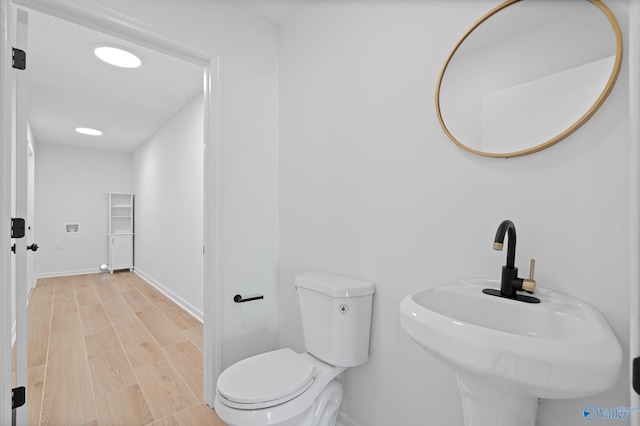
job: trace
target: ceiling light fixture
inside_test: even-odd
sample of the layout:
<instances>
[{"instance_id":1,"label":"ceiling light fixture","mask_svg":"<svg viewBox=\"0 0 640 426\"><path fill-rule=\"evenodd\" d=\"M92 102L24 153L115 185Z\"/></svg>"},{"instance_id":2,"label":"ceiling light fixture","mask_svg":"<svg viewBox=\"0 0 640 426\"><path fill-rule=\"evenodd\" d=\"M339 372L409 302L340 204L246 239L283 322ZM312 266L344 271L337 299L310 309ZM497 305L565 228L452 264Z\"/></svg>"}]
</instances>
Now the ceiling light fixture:
<instances>
[{"instance_id":1,"label":"ceiling light fixture","mask_svg":"<svg viewBox=\"0 0 640 426\"><path fill-rule=\"evenodd\" d=\"M79 127L75 129L76 132L87 135L94 136L99 136L103 134L104 133L100 130L91 128Z\"/></svg>"},{"instance_id":2,"label":"ceiling light fixture","mask_svg":"<svg viewBox=\"0 0 640 426\"><path fill-rule=\"evenodd\" d=\"M141 60L134 54L121 48L105 46L101 46L94 50L95 55L100 59L112 65L125 68L138 68L141 64Z\"/></svg>"}]
</instances>

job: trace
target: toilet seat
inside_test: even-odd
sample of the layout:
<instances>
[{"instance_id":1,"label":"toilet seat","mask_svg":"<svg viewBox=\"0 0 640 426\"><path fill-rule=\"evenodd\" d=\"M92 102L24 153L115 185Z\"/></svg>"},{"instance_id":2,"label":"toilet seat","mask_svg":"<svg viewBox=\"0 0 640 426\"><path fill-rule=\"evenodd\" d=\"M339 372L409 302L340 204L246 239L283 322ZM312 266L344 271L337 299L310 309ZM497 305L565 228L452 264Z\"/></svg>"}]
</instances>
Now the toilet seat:
<instances>
[{"instance_id":1,"label":"toilet seat","mask_svg":"<svg viewBox=\"0 0 640 426\"><path fill-rule=\"evenodd\" d=\"M284 403L293 399L305 392L313 383L317 373L316 367L304 357L288 348L281 349L261 354L242 360L226 369L218 378L217 387L217 392L222 403L230 407L246 410L252 410L270 407Z\"/></svg>"},{"instance_id":2,"label":"toilet seat","mask_svg":"<svg viewBox=\"0 0 640 426\"><path fill-rule=\"evenodd\" d=\"M335 381L346 368L330 365L307 353L302 353L297 355L316 367L316 374L309 388L303 391L297 396L283 403L269 407L258 409L250 406L238 404L238 408L234 408L218 391L214 401L214 408L222 420L230 426L244 426L295 425L300 426L303 418L313 412L317 400L331 382Z\"/></svg>"}]
</instances>

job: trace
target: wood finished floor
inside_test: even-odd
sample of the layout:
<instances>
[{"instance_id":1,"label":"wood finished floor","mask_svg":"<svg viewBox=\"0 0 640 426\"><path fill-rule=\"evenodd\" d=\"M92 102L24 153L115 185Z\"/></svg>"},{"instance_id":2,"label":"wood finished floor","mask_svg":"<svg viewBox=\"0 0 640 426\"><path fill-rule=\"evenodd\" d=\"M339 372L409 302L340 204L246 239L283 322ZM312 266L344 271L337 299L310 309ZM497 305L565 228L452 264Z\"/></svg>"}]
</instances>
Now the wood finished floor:
<instances>
[{"instance_id":1,"label":"wood finished floor","mask_svg":"<svg viewBox=\"0 0 640 426\"><path fill-rule=\"evenodd\" d=\"M115 426L152 425L162 426L225 425L203 401L203 378L202 365L203 325L154 288L132 272L122 272L39 279L31 294L28 309L28 384L28 425L111 425Z\"/></svg>"}]
</instances>

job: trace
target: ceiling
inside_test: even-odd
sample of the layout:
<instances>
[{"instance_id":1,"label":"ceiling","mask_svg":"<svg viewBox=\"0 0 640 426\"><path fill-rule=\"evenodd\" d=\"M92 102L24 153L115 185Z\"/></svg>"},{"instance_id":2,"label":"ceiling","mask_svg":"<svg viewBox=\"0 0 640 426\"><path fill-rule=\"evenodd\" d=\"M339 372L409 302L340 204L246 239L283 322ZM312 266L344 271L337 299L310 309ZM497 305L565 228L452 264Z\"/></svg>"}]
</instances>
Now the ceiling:
<instances>
[{"instance_id":1,"label":"ceiling","mask_svg":"<svg viewBox=\"0 0 640 426\"><path fill-rule=\"evenodd\" d=\"M29 38L27 60L29 83L29 121L37 143L54 143L119 151L130 152L147 139L203 90L203 71L202 67L157 52L41 13L29 12ZM121 46L135 53L142 59L143 65L135 69L119 68L101 61L93 53L94 48L103 44ZM75 127L90 127L102 130L104 134L98 137L82 135L75 132Z\"/></svg>"},{"instance_id":2,"label":"ceiling","mask_svg":"<svg viewBox=\"0 0 640 426\"><path fill-rule=\"evenodd\" d=\"M229 0L233 3L249 12L259 16L263 18L277 26L283 23L295 10L304 0Z\"/></svg>"},{"instance_id":3,"label":"ceiling","mask_svg":"<svg viewBox=\"0 0 640 426\"><path fill-rule=\"evenodd\" d=\"M201 92L203 87L203 67L143 47L39 12L29 11L29 37L27 61L29 80L29 120L36 143L52 143L127 152L132 152ZM281 24L304 0L229 0L239 7L277 26ZM139 56L144 64L140 68L130 69L120 68L104 63L93 54L95 47L104 44L123 47ZM105 133L101 136L88 136L75 133L75 127L88 127L100 129Z\"/></svg>"}]
</instances>

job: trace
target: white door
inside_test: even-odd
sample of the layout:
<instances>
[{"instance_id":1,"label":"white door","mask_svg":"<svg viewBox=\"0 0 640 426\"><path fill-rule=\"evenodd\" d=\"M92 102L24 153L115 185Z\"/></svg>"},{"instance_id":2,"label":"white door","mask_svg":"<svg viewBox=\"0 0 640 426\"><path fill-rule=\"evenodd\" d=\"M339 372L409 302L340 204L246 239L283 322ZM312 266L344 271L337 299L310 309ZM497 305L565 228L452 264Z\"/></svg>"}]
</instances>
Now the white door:
<instances>
[{"instance_id":1,"label":"white door","mask_svg":"<svg viewBox=\"0 0 640 426\"><path fill-rule=\"evenodd\" d=\"M14 53L14 77L16 92L14 97L15 103L15 217L25 219L26 223L30 223L27 210L28 178L28 164L27 103L28 96L27 92L28 86L27 70L16 64L16 60L20 55L19 51ZM13 239L15 246L15 302L16 324L16 384L18 388L26 386L27 378L27 344L26 317L28 285L27 280L27 261L28 249L34 250L38 247L27 241L26 235L29 234L25 228L25 237ZM14 47L27 53L28 13L18 9L17 14L16 38ZM27 413L26 404L14 410L14 424L21 425L27 425Z\"/></svg>"}]
</instances>

